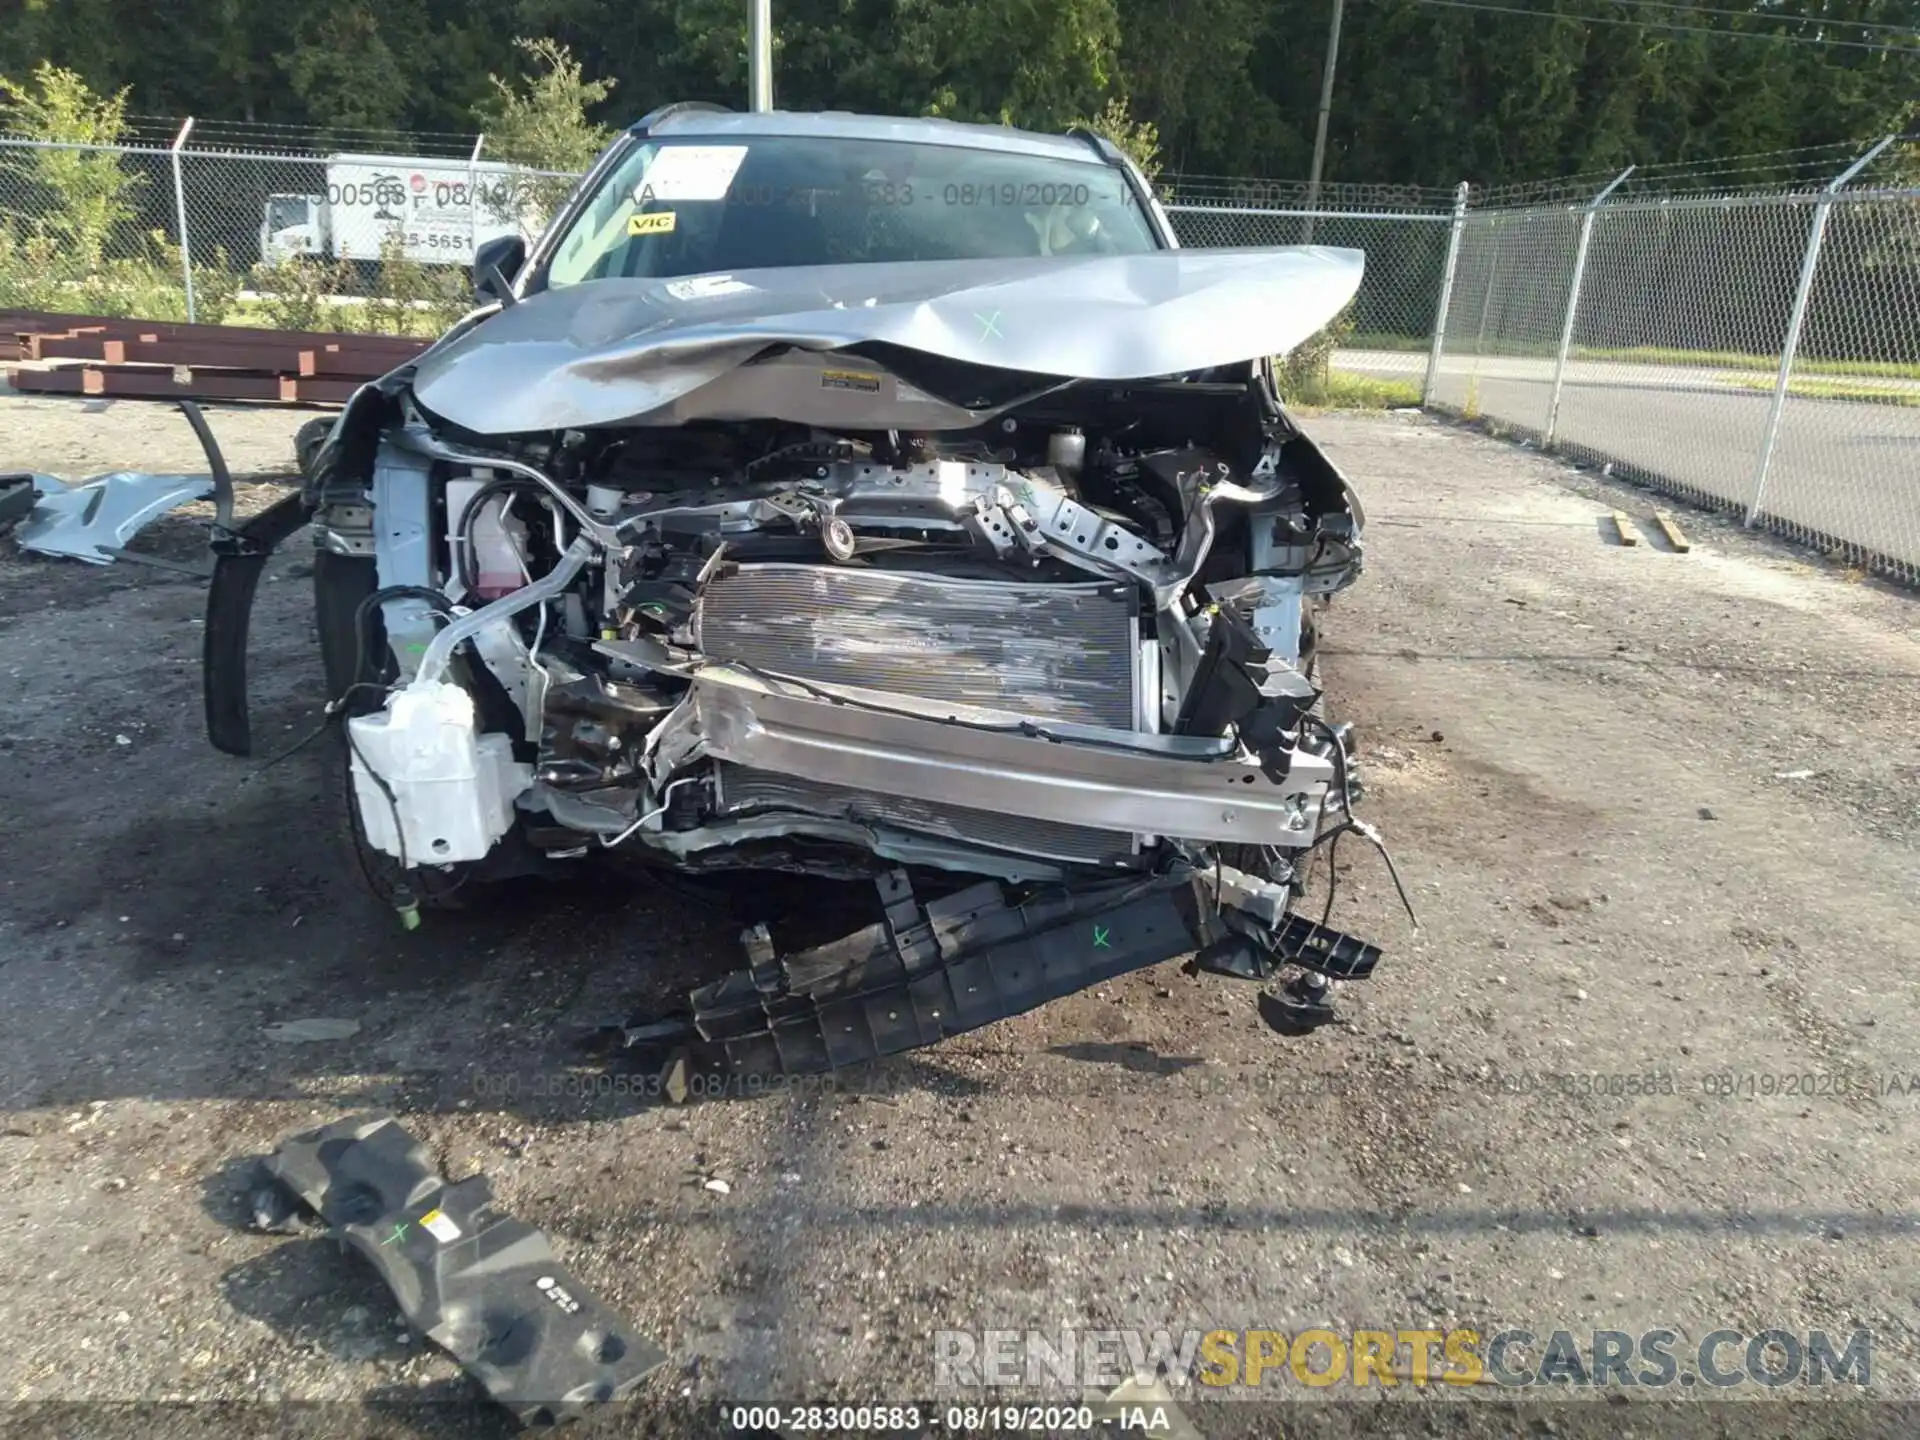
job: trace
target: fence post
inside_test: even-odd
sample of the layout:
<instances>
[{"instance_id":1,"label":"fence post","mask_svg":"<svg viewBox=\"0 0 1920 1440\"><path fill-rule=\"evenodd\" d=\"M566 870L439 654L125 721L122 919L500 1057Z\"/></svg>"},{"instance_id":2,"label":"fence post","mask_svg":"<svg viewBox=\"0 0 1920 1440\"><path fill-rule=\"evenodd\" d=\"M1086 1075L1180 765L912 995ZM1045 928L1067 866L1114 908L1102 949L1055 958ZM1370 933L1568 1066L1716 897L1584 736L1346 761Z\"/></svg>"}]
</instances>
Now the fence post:
<instances>
[{"instance_id":1,"label":"fence post","mask_svg":"<svg viewBox=\"0 0 1920 1440\"><path fill-rule=\"evenodd\" d=\"M470 266L478 247L479 211L479 198L477 174L477 167L486 135L482 132L477 135L469 159L469 190Z\"/></svg>"},{"instance_id":2,"label":"fence post","mask_svg":"<svg viewBox=\"0 0 1920 1440\"><path fill-rule=\"evenodd\" d=\"M1470 186L1464 181L1457 186L1454 207L1433 328L1433 334L1421 401L1423 407L1429 404L1442 354L1444 334L1449 312L1463 232Z\"/></svg>"},{"instance_id":3,"label":"fence post","mask_svg":"<svg viewBox=\"0 0 1920 1440\"><path fill-rule=\"evenodd\" d=\"M1781 359L1755 476L1753 494L1744 522L1748 529L1755 524L1765 490L1811 290L1816 273L1834 196L1898 137L1890 135L1883 138L1827 184L1815 208L1782 349Z\"/></svg>"},{"instance_id":4,"label":"fence post","mask_svg":"<svg viewBox=\"0 0 1920 1440\"><path fill-rule=\"evenodd\" d=\"M181 127L170 149L179 243L180 247L187 321L192 324L196 318L196 307L182 169L182 148L194 124L193 117L188 117Z\"/></svg>"},{"instance_id":5,"label":"fence post","mask_svg":"<svg viewBox=\"0 0 1920 1440\"><path fill-rule=\"evenodd\" d=\"M1581 220L1574 263L1565 310L1542 445L1549 449L1554 441L1565 373L1590 244L1592 228L1596 212L1610 194L1632 174L1636 167L1629 165L1584 206Z\"/></svg>"}]
</instances>

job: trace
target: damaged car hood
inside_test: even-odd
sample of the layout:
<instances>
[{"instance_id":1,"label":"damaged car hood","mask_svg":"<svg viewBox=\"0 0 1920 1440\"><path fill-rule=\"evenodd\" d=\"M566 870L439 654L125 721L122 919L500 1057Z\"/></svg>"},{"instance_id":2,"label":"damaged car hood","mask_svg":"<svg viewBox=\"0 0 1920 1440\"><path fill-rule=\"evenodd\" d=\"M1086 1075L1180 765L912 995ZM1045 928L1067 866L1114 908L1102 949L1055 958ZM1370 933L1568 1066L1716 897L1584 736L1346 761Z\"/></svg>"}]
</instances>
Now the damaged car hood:
<instances>
[{"instance_id":1,"label":"damaged car hood","mask_svg":"<svg viewBox=\"0 0 1920 1440\"><path fill-rule=\"evenodd\" d=\"M514 304L422 357L413 380L415 397L426 410L476 434L507 434L630 423L680 423L688 411L677 403L770 352L901 351L952 363L942 399L976 417L989 403L966 392L970 367L1056 379L1131 380L1185 373L1289 352L1338 315L1357 291L1365 256L1356 249L1292 247L1159 252L1122 256L950 260L755 270L668 279L608 279L547 291ZM875 427L926 418L908 413L930 400L919 388L821 369L819 386L865 391Z\"/></svg>"}]
</instances>

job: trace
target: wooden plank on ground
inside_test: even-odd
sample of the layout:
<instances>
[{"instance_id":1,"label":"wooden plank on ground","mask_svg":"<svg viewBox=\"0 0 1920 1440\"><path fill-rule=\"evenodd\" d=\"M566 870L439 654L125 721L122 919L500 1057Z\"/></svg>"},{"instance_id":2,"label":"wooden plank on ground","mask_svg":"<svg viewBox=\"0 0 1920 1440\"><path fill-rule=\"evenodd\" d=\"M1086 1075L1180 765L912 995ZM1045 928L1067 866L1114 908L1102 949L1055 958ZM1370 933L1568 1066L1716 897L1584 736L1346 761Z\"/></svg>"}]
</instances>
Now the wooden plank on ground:
<instances>
[{"instance_id":1,"label":"wooden plank on ground","mask_svg":"<svg viewBox=\"0 0 1920 1440\"><path fill-rule=\"evenodd\" d=\"M1612 519L1619 537L1620 543L1624 546L1638 546L1639 536L1626 512L1615 508L1612 512Z\"/></svg>"},{"instance_id":2,"label":"wooden plank on ground","mask_svg":"<svg viewBox=\"0 0 1920 1440\"><path fill-rule=\"evenodd\" d=\"M1690 542L1679 529L1668 512L1663 510L1655 510L1654 519L1672 548L1679 553L1689 553L1691 548Z\"/></svg>"}]
</instances>

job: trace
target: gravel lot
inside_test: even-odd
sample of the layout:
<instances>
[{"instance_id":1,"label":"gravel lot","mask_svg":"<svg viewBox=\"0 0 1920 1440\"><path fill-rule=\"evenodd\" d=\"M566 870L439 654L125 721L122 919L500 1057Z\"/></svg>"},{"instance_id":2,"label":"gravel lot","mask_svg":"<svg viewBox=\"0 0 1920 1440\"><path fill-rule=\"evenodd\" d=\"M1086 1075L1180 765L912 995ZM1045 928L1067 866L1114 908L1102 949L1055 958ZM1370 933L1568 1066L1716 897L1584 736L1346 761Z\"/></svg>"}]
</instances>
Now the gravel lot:
<instances>
[{"instance_id":1,"label":"gravel lot","mask_svg":"<svg viewBox=\"0 0 1920 1440\"><path fill-rule=\"evenodd\" d=\"M14 697L0 742L0 1250L0 1398L25 1401L314 1400L329 1434L505 1434L500 1417L401 1403L472 1395L454 1363L407 1333L371 1269L323 1240L248 1233L241 1177L283 1132L369 1106L392 1107L456 1177L484 1169L508 1210L546 1229L575 1272L673 1356L624 1421L670 1430L690 1400L902 1399L930 1392L935 1329L1426 1327L1675 1330L1874 1330L1873 1389L1888 1398L1920 1393L1915 1189L1920 1186L1920 630L1915 599L1685 511L1693 553L1614 545L1607 510L1651 501L1538 456L1411 415L1312 421L1369 508L1368 574L1328 617L1329 711L1357 721L1372 791L1365 813L1390 842L1423 922L1411 935L1376 856L1342 847L1344 923L1388 950L1376 980L1347 990L1344 1025L1288 1042L1260 1025L1254 988L1165 966L885 1066L866 1095L808 1093L680 1106L535 1093L584 1064L562 1027L734 963L736 922L646 889L526 889L404 935L367 896L339 846L312 751L266 771L212 752L199 727L200 588L163 572L39 562L0 545L0 665ZM192 467L192 436L163 408L0 398L0 468ZM264 751L305 730L320 696L300 549L276 558L256 616L255 733ZM1523 1434L1517 1417L1473 1395L1428 1393L1391 1423L1408 1433ZM215 412L237 471L287 472L295 412ZM1856 1407L1763 1405L1714 1420L1729 1433L1870 1433ZM264 1025L314 1015L358 1020L352 1040L276 1045ZM1278 1433L1249 1406L1188 1404L1200 1434ZM1568 1404L1542 1433L1622 1433L1616 1409ZM1669 1076L1672 1094L1588 1095L1593 1076ZM153 1413L96 1409L84 1427L160 1433ZM1842 1076L1849 1093L1778 1094L1774 1076ZM1320 1429L1379 1416L1378 1403L1314 1407ZM62 1412L24 1406L7 1423L54 1434ZM173 523L147 543L192 554L191 527Z\"/></svg>"}]
</instances>

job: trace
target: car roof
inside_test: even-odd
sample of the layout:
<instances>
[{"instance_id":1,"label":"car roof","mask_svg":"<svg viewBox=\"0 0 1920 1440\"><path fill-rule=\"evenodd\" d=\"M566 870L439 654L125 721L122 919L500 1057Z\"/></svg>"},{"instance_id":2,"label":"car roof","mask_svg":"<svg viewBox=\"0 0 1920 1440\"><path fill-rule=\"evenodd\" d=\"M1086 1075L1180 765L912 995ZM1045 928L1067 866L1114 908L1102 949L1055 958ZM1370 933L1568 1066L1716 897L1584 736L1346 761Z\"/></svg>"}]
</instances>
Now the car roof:
<instances>
[{"instance_id":1,"label":"car roof","mask_svg":"<svg viewBox=\"0 0 1920 1440\"><path fill-rule=\"evenodd\" d=\"M925 117L889 117L840 112L728 112L715 109L677 106L655 113L632 128L659 137L722 137L741 138L783 136L880 140L963 147L1100 164L1109 163L1102 149L1084 135L1051 135L1004 126L968 123Z\"/></svg>"}]
</instances>

